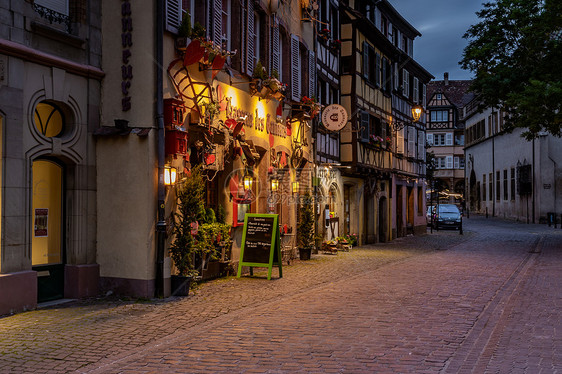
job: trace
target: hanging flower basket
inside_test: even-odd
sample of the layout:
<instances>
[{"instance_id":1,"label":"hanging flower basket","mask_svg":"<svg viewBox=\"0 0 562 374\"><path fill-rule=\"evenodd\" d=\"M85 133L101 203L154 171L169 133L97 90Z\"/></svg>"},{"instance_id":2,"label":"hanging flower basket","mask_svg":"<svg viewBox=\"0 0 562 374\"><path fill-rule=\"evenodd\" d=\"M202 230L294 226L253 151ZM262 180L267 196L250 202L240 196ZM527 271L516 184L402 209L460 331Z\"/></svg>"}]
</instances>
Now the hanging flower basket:
<instances>
[{"instance_id":1,"label":"hanging flower basket","mask_svg":"<svg viewBox=\"0 0 562 374\"><path fill-rule=\"evenodd\" d=\"M305 120L312 119L319 114L322 106L317 102L316 102L314 98L310 98L306 96L303 96L300 103L294 104L292 108L292 118L298 120Z\"/></svg>"},{"instance_id":2,"label":"hanging flower basket","mask_svg":"<svg viewBox=\"0 0 562 374\"><path fill-rule=\"evenodd\" d=\"M254 78L250 83L250 94L259 98L267 100L274 99L280 101L284 99L284 93L287 86L272 76L264 80L258 78Z\"/></svg>"}]
</instances>

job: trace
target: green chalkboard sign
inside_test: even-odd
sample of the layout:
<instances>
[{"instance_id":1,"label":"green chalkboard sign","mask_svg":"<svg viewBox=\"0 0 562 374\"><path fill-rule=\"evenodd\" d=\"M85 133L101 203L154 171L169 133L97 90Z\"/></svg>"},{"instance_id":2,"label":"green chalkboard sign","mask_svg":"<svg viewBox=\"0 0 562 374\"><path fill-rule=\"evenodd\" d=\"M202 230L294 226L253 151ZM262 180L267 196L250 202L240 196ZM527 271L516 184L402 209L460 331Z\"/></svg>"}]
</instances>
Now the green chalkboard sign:
<instances>
[{"instance_id":1,"label":"green chalkboard sign","mask_svg":"<svg viewBox=\"0 0 562 374\"><path fill-rule=\"evenodd\" d=\"M237 276L240 278L243 266L250 266L250 275L253 275L253 267L268 267L268 272L267 279L270 280L273 266L279 266L279 277L282 277L282 265L280 249L280 239L277 214L256 214L250 213L245 215L239 264Z\"/></svg>"}]
</instances>

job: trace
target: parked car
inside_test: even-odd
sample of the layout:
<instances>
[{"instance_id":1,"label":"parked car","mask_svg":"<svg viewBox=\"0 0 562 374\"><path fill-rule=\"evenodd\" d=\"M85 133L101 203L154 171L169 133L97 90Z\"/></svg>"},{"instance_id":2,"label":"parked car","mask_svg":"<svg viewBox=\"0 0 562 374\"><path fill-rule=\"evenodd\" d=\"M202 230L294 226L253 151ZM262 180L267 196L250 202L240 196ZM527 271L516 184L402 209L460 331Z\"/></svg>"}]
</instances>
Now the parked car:
<instances>
[{"instance_id":1,"label":"parked car","mask_svg":"<svg viewBox=\"0 0 562 374\"><path fill-rule=\"evenodd\" d=\"M437 206L434 219L434 228L438 229L441 228L449 228L460 229L462 224L462 217L461 213L459 209L456 205L452 204L442 204Z\"/></svg>"},{"instance_id":2,"label":"parked car","mask_svg":"<svg viewBox=\"0 0 562 374\"><path fill-rule=\"evenodd\" d=\"M431 217L435 210L435 207L433 206L429 206L427 207L426 216L426 222L427 226L431 226L432 222L432 221Z\"/></svg>"}]
</instances>

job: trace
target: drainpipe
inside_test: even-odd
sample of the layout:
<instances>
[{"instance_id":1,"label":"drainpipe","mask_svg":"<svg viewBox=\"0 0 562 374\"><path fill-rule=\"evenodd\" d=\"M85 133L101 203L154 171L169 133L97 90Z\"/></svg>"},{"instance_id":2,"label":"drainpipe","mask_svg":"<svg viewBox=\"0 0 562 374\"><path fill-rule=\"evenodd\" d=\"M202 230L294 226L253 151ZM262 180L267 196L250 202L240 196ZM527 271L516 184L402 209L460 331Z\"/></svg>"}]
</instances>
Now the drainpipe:
<instances>
[{"instance_id":1,"label":"drainpipe","mask_svg":"<svg viewBox=\"0 0 562 374\"><path fill-rule=\"evenodd\" d=\"M494 111L492 107L491 118L490 131L492 138L492 183L493 189L491 198L492 200L492 217L495 217L495 203L497 195L497 183L495 165L495 133L491 133L496 131L495 130L494 115Z\"/></svg>"},{"instance_id":2,"label":"drainpipe","mask_svg":"<svg viewBox=\"0 0 562 374\"><path fill-rule=\"evenodd\" d=\"M533 189L532 194L533 194L531 202L531 207L533 210L533 223L535 223L535 193L536 189L535 172L535 138L533 138Z\"/></svg>"},{"instance_id":3,"label":"drainpipe","mask_svg":"<svg viewBox=\"0 0 562 374\"><path fill-rule=\"evenodd\" d=\"M155 297L163 297L164 291L163 277L164 275L164 253L166 228L165 217L165 189L163 177L165 156L165 146L163 114L163 74L162 70L163 62L163 26L164 0L157 0L156 3L156 62L156 114L155 118L158 131L158 188L157 223L156 227L157 241L155 292Z\"/></svg>"}]
</instances>

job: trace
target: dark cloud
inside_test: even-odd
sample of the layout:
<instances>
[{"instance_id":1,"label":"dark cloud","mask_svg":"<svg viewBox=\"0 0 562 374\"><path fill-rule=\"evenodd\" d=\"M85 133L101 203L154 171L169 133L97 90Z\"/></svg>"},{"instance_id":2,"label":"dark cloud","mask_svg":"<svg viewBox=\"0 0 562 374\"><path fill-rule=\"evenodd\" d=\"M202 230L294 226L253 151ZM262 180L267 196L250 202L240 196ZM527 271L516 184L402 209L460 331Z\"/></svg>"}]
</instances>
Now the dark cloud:
<instances>
[{"instance_id":1,"label":"dark cloud","mask_svg":"<svg viewBox=\"0 0 562 374\"><path fill-rule=\"evenodd\" d=\"M400 14L421 33L422 37L417 38L414 43L414 58L437 79L443 79L443 72L449 72L450 79L468 79L472 78L472 73L461 69L457 62L461 61L463 49L467 44L467 40L462 38L467 29L472 25L479 22L475 12L481 9L481 0L388 0Z\"/></svg>"}]
</instances>

